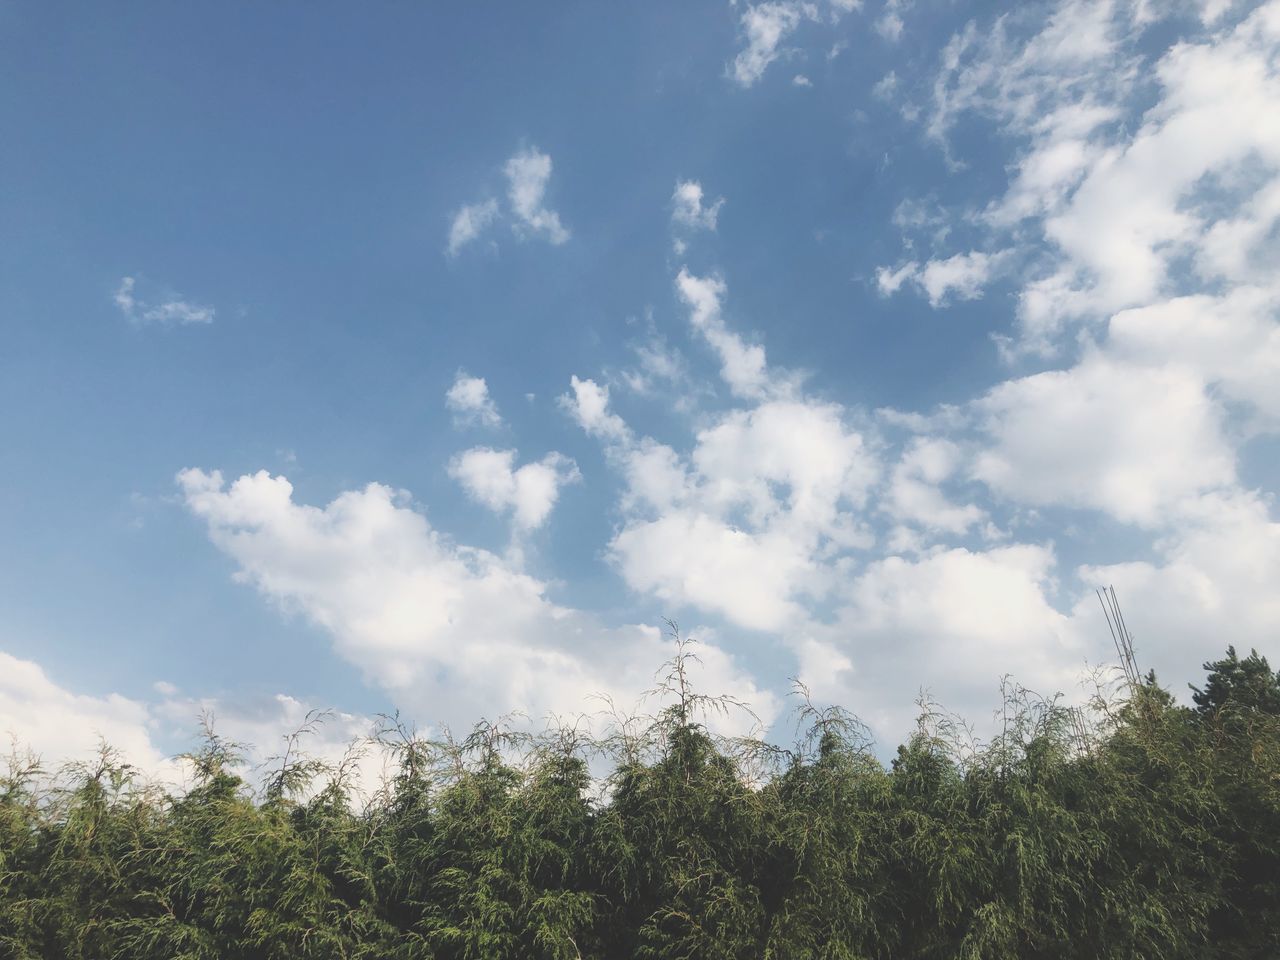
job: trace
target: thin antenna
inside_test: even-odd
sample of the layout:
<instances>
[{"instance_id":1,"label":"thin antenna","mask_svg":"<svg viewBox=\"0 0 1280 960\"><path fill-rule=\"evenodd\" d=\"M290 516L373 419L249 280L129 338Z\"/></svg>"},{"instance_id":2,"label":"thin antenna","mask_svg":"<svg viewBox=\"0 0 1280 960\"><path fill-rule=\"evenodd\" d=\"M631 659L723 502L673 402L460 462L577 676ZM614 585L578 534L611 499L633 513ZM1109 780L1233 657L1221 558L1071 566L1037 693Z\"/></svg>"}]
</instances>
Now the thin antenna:
<instances>
[{"instance_id":1,"label":"thin antenna","mask_svg":"<svg viewBox=\"0 0 1280 960\"><path fill-rule=\"evenodd\" d=\"M1072 729L1075 736L1077 748L1083 753L1088 754L1091 750L1091 740L1088 722L1081 706L1069 707L1068 714L1070 718Z\"/></svg>"},{"instance_id":2,"label":"thin antenna","mask_svg":"<svg viewBox=\"0 0 1280 960\"><path fill-rule=\"evenodd\" d=\"M1127 682L1132 689L1140 685L1141 679L1133 649L1133 641L1123 617L1114 588L1110 586L1097 591L1120 662Z\"/></svg>"}]
</instances>

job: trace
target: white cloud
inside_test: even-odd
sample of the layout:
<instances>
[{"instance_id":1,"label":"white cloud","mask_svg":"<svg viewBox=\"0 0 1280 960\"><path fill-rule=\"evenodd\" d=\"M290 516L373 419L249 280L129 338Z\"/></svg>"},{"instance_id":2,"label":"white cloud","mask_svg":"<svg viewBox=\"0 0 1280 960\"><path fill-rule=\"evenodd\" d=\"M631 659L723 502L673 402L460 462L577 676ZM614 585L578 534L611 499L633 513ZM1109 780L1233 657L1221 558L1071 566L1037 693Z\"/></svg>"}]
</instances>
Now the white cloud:
<instances>
[{"instance_id":1,"label":"white cloud","mask_svg":"<svg viewBox=\"0 0 1280 960\"><path fill-rule=\"evenodd\" d=\"M898 88L899 79L895 71L891 70L874 84L871 91L873 97L884 102L891 101Z\"/></svg>"},{"instance_id":2,"label":"white cloud","mask_svg":"<svg viewBox=\"0 0 1280 960\"><path fill-rule=\"evenodd\" d=\"M30 749L54 766L66 761L88 761L95 756L102 741L120 751L126 760L152 776L172 775L177 771L153 740L151 717L146 704L114 693L103 696L87 696L73 693L55 683L37 663L0 652L0 735L11 737L20 749Z\"/></svg>"},{"instance_id":3,"label":"white cloud","mask_svg":"<svg viewBox=\"0 0 1280 960\"><path fill-rule=\"evenodd\" d=\"M697 180L683 180L677 182L672 198L672 223L691 230L703 229L715 231L719 211L724 203L724 198L719 198L712 203L704 205L704 195L702 186Z\"/></svg>"},{"instance_id":4,"label":"white cloud","mask_svg":"<svg viewBox=\"0 0 1280 960\"><path fill-rule=\"evenodd\" d=\"M752 534L700 511L676 509L652 521L631 524L615 537L610 548L620 571L631 588L679 604L687 604L722 615L734 623L754 629L776 631L803 620L802 608L793 598L815 571L805 552L784 534L767 532Z\"/></svg>"},{"instance_id":5,"label":"white cloud","mask_svg":"<svg viewBox=\"0 0 1280 960\"><path fill-rule=\"evenodd\" d=\"M870 537L858 517L879 466L860 435L845 428L837 407L778 400L749 411L734 411L701 433L687 464L672 449L650 441L623 452L619 459L627 476L633 516L611 542L610 552L631 588L718 614L744 627L778 631L803 619L803 598L819 596L827 590L832 573L826 562L849 549L867 547Z\"/></svg>"},{"instance_id":6,"label":"white cloud","mask_svg":"<svg viewBox=\"0 0 1280 960\"><path fill-rule=\"evenodd\" d=\"M900 15L891 11L885 13L876 21L875 29L882 37L891 42L897 42L901 37L904 30L904 22Z\"/></svg>"},{"instance_id":7,"label":"white cloud","mask_svg":"<svg viewBox=\"0 0 1280 960\"><path fill-rule=\"evenodd\" d=\"M792 2L767 2L748 6L741 18L741 26L746 45L732 63L732 76L739 86L747 88L758 82L770 64L780 56L780 45L804 20L817 18L817 9L812 4Z\"/></svg>"},{"instance_id":8,"label":"white cloud","mask_svg":"<svg viewBox=\"0 0 1280 960\"><path fill-rule=\"evenodd\" d=\"M466 424L477 424L488 427L501 427L502 421L495 403L489 395L486 381L482 378L471 376L460 370L457 374L454 382L446 394L446 407L454 413L456 422Z\"/></svg>"},{"instance_id":9,"label":"white cloud","mask_svg":"<svg viewBox=\"0 0 1280 960\"><path fill-rule=\"evenodd\" d=\"M1166 683L1193 676L1202 661L1218 654L1228 641L1243 649L1254 647L1274 657L1276 653L1276 626L1280 621L1280 597L1274 588L1280 577L1280 524L1268 517L1268 503L1256 494L1234 492L1203 497L1183 507L1178 530L1156 543L1156 559L1105 565L1087 565L1079 572L1087 585L1114 585L1135 637L1136 653L1142 669L1156 668ZM1092 593L1085 593L1073 609L1073 617L1093 632L1106 631Z\"/></svg>"},{"instance_id":10,"label":"white cloud","mask_svg":"<svg viewBox=\"0 0 1280 960\"><path fill-rule=\"evenodd\" d=\"M952 503L941 489L943 483L952 478L961 464L961 451L955 443L946 439L919 437L910 442L892 471L884 507L895 518L930 530L961 535L985 518L984 510L971 503L961 506Z\"/></svg>"},{"instance_id":11,"label":"white cloud","mask_svg":"<svg viewBox=\"0 0 1280 960\"><path fill-rule=\"evenodd\" d=\"M951 295L962 300L978 299L1000 257L978 252L971 252L955 255L944 260L929 260L920 272L917 281L927 295L930 305L934 307L942 306Z\"/></svg>"},{"instance_id":12,"label":"white cloud","mask_svg":"<svg viewBox=\"0 0 1280 960\"><path fill-rule=\"evenodd\" d=\"M987 30L972 24L949 43L935 87L928 131L943 143L958 117L968 111L994 118L1004 134L1022 141L1007 191L991 201L981 219L995 234L1025 241L1037 236L1043 247L1022 287L1018 351L1048 354L1070 326L1186 292L1186 261L1194 263L1203 279L1261 283L1280 248L1272 228L1280 217L1280 132L1274 105L1280 101L1280 15L1275 0L1262 4L1237 23L1226 25L1228 7L1210 4L1203 9L1212 30L1171 45L1153 61L1140 43L1152 14L1140 5L1092 0L1062 0L1038 30L1024 39L1010 25L1026 19L1001 17Z\"/></svg>"},{"instance_id":13,"label":"white cloud","mask_svg":"<svg viewBox=\"0 0 1280 960\"><path fill-rule=\"evenodd\" d=\"M291 750L298 756L323 763L330 772L345 765L357 808L368 799L395 773L395 756L383 746L370 740L380 724L375 718L316 705L284 693L269 695L192 696L169 685L161 701L149 705L153 725L167 730L172 738L185 745L193 742L200 717L208 720L219 737L239 747L246 762L239 772L254 789L263 789L278 770L286 739L297 736ZM322 773L304 794L316 792L328 779Z\"/></svg>"},{"instance_id":14,"label":"white cloud","mask_svg":"<svg viewBox=\"0 0 1280 960\"><path fill-rule=\"evenodd\" d=\"M561 406L569 411L581 428L589 434L603 439L616 440L630 439L630 432L623 420L608 410L609 398L609 387L598 384L593 379L581 379L574 375L571 379L572 396L565 395L560 398Z\"/></svg>"},{"instance_id":15,"label":"white cloud","mask_svg":"<svg viewBox=\"0 0 1280 960\"><path fill-rule=\"evenodd\" d=\"M286 695L238 697L234 700L183 695L174 684L161 681L152 685L160 699L139 700L112 693L100 696L76 693L56 683L39 664L0 652L0 737L8 738L19 751L32 751L40 758L45 775L54 775L63 764L93 762L102 743L117 751L119 758L149 780L178 787L188 779L189 770L177 755L198 745L200 717L210 718L218 735L242 748L246 765L241 771L251 783L270 770L270 759L280 753L284 736L300 729L310 716L324 718L299 744L307 756L333 765L342 760L353 743L366 738L375 725L371 718L334 711L321 711L295 697ZM370 751L356 769L358 785L367 794L376 787L382 770L376 751Z\"/></svg>"},{"instance_id":16,"label":"white cloud","mask_svg":"<svg viewBox=\"0 0 1280 960\"><path fill-rule=\"evenodd\" d=\"M453 458L449 466L450 476L462 485L471 498L497 512L511 510L518 530L529 531L542 527L557 502L561 487L580 480L581 476L574 461L557 452L550 453L541 460L514 468L516 451L477 447L466 451Z\"/></svg>"},{"instance_id":17,"label":"white cloud","mask_svg":"<svg viewBox=\"0 0 1280 960\"><path fill-rule=\"evenodd\" d=\"M300 613L332 636L338 653L361 669L413 715L471 723L479 702L493 709L523 710L536 718L550 710L568 714L590 709L587 696L601 691L629 703L667 653L658 630L647 627L604 628L585 614L556 605L547 596L547 585L486 551L450 542L407 504L407 496L378 484L342 493L323 509L295 503L288 480L263 473L243 476L228 486L219 474L187 469L177 476L188 510L206 522L211 540L238 564L237 578L288 610ZM747 679L722 650L707 644L700 649L716 687L750 701L768 720L777 702Z\"/></svg>"},{"instance_id":18,"label":"white cloud","mask_svg":"<svg viewBox=\"0 0 1280 960\"><path fill-rule=\"evenodd\" d=\"M1000 384L977 403L994 443L976 459L975 475L1001 493L1026 503L1071 505L1099 510L1124 522L1152 526L1163 523L1171 509L1188 499L1235 482L1235 457L1223 435L1221 411L1205 391L1201 379L1180 367L1139 367L1119 362L1101 353L1093 353L1070 370L1046 372Z\"/></svg>"},{"instance_id":19,"label":"white cloud","mask_svg":"<svg viewBox=\"0 0 1280 960\"><path fill-rule=\"evenodd\" d=\"M1133 7L1113 0L1063 0L1056 5L1040 30L1024 41L1012 35L1020 19L1003 15L987 28L972 22L951 40L943 52L942 67L933 88L933 109L926 126L930 135L942 141L961 114L968 111L990 114L1021 130L1033 125L1058 105L1112 103L1128 94L1135 80L1136 63L1124 50L1125 41L1133 37Z\"/></svg>"},{"instance_id":20,"label":"white cloud","mask_svg":"<svg viewBox=\"0 0 1280 960\"><path fill-rule=\"evenodd\" d=\"M563 245L570 237L570 231L562 224L559 214L546 206L546 194L552 171L552 158L534 146L516 151L504 164L503 173L507 183L507 212L503 212L494 198L463 206L456 212L451 222L446 252L451 257L479 238L494 225L508 218L512 220L511 227L519 238L541 237L554 245Z\"/></svg>"},{"instance_id":21,"label":"white cloud","mask_svg":"<svg viewBox=\"0 0 1280 960\"><path fill-rule=\"evenodd\" d=\"M128 321L136 325L156 324L161 325L184 325L213 323L216 311L211 307L191 303L177 296L170 296L157 301L141 301L136 294L136 277L125 276L121 281L112 299Z\"/></svg>"},{"instance_id":22,"label":"white cloud","mask_svg":"<svg viewBox=\"0 0 1280 960\"><path fill-rule=\"evenodd\" d=\"M835 559L849 550L867 547L871 539L859 516L879 472L879 461L863 436L845 425L843 411L834 405L796 399L771 399L751 409L728 411L700 432L688 458L649 437L640 438L608 407L608 390L574 377L574 395L563 402L586 431L605 441L607 454L628 485L622 499L626 522L610 543L610 556L630 587L671 602L692 605L753 629L776 630L802 617L802 598L821 595L829 588Z\"/></svg>"},{"instance_id":23,"label":"white cloud","mask_svg":"<svg viewBox=\"0 0 1280 960\"><path fill-rule=\"evenodd\" d=\"M919 264L913 260L900 265L895 271L883 266L877 268L876 275L877 288L882 296L889 296L899 291L905 282L916 278L919 274Z\"/></svg>"},{"instance_id":24,"label":"white cloud","mask_svg":"<svg viewBox=\"0 0 1280 960\"><path fill-rule=\"evenodd\" d=\"M881 16L875 21L875 29L880 36L891 43L899 42L904 31L905 25L902 14L910 5L910 0L886 0Z\"/></svg>"},{"instance_id":25,"label":"white cloud","mask_svg":"<svg viewBox=\"0 0 1280 960\"><path fill-rule=\"evenodd\" d=\"M664 338L652 330L646 340L629 345L637 360L637 366L623 370L620 375L627 388L639 394L652 394L661 387L665 390L679 392L675 402L679 406L687 403L687 393L690 389L687 365L680 351L668 345Z\"/></svg>"},{"instance_id":26,"label":"white cloud","mask_svg":"<svg viewBox=\"0 0 1280 960\"><path fill-rule=\"evenodd\" d=\"M1225 295L1194 294L1124 311L1112 317L1108 325L1108 350L1129 363L1158 367L1170 364L1193 372L1215 386L1227 398L1245 406L1258 420L1254 425L1273 431L1280 427L1280 299L1280 289L1241 285Z\"/></svg>"},{"instance_id":27,"label":"white cloud","mask_svg":"<svg viewBox=\"0 0 1280 960\"><path fill-rule=\"evenodd\" d=\"M891 295L899 290L907 280L911 281L926 294L930 306L937 308L945 305L950 299L971 300L980 298L984 287L1002 258L999 254L994 255L973 251L955 255L946 259L931 259L922 266L915 261L910 261L893 270L886 267L878 267L876 275L878 289L882 295Z\"/></svg>"},{"instance_id":28,"label":"white cloud","mask_svg":"<svg viewBox=\"0 0 1280 960\"><path fill-rule=\"evenodd\" d=\"M1054 587L1055 556L1048 547L1019 544L978 552L962 549L940 550L915 560L892 556L869 564L847 587L837 620L831 627L812 626L802 646L802 677L820 698L848 704L891 742L907 729L913 714L912 702L921 687L943 698L943 704L986 728L982 714L996 701L998 674L1009 672L1020 682L1042 692L1073 691L1086 654L1094 655L1094 648L1082 644L1069 619L1048 602Z\"/></svg>"},{"instance_id":29,"label":"white cloud","mask_svg":"<svg viewBox=\"0 0 1280 960\"><path fill-rule=\"evenodd\" d=\"M491 198L479 203L465 205L458 210L452 221L449 233L447 251L450 256L454 256L465 246L477 239L497 220L499 213L497 201Z\"/></svg>"},{"instance_id":30,"label":"white cloud","mask_svg":"<svg viewBox=\"0 0 1280 960\"><path fill-rule=\"evenodd\" d=\"M564 244L571 235L562 224L558 213L545 207L545 193L552 171L552 158L533 146L515 153L507 162L504 169L508 184L508 197L512 211L519 222L517 226L524 232L543 236L554 245Z\"/></svg>"},{"instance_id":31,"label":"white cloud","mask_svg":"<svg viewBox=\"0 0 1280 960\"><path fill-rule=\"evenodd\" d=\"M695 277L683 266L676 280L677 293L690 311L690 322L721 358L721 376L735 395L751 398L761 398L770 392L778 389L779 385L771 382L767 368L765 349L761 346L747 343L737 334L729 330L721 314L721 302L727 293L727 286L719 276Z\"/></svg>"},{"instance_id":32,"label":"white cloud","mask_svg":"<svg viewBox=\"0 0 1280 960\"><path fill-rule=\"evenodd\" d=\"M1280 231L1276 228L1280 220L1280 177L1276 177L1239 205L1236 216L1216 220L1204 231L1196 252L1197 271L1207 280L1220 280L1264 285L1274 279L1273 263L1280 257Z\"/></svg>"},{"instance_id":33,"label":"white cloud","mask_svg":"<svg viewBox=\"0 0 1280 960\"><path fill-rule=\"evenodd\" d=\"M809 88L813 86L812 81L806 76L802 74L798 74L793 77L792 84L798 87Z\"/></svg>"},{"instance_id":34,"label":"white cloud","mask_svg":"<svg viewBox=\"0 0 1280 960\"><path fill-rule=\"evenodd\" d=\"M990 116L1021 145L1006 188L972 222L991 231L986 245L1006 247L1011 263L1025 262L1017 335L1008 355L1073 353L1065 367L1020 377L994 387L967 408L983 435L969 470L1018 512L1028 506L1074 506L1150 532L1151 541L1139 560L1079 567L1079 600L1070 604L1069 634L1106 636L1089 587L1114 582L1134 623L1145 662L1184 678L1215 649L1204 645L1229 618L1236 642L1264 647L1280 619L1273 596L1278 537L1270 497L1241 489L1236 467L1243 442L1280 427L1280 290L1274 276L1280 206L1280 57L1280 2L1263 3L1234 23L1223 10L1205 18L1222 26L1175 43L1152 59L1140 46L1142 15L1130 4L1067 2L1025 40L1014 39L1013 17L958 35L946 51L929 130L942 139L963 110ZM916 260L897 270L882 269L878 282L887 293L924 275Z\"/></svg>"},{"instance_id":35,"label":"white cloud","mask_svg":"<svg viewBox=\"0 0 1280 960\"><path fill-rule=\"evenodd\" d=\"M1280 67L1273 64L1280 28L1269 23L1265 7L1219 43L1176 46L1160 60L1157 70L1164 94L1130 142L1105 153L1094 163L1064 208L1044 222L1045 236L1063 252L1063 266L1086 306L1096 310L1113 310L1148 302L1166 290L1171 262L1199 245L1208 226L1193 201L1208 177L1231 171L1238 163L1261 163L1273 178L1280 170L1280 123L1276 119L1276 104L1280 102Z\"/></svg>"}]
</instances>

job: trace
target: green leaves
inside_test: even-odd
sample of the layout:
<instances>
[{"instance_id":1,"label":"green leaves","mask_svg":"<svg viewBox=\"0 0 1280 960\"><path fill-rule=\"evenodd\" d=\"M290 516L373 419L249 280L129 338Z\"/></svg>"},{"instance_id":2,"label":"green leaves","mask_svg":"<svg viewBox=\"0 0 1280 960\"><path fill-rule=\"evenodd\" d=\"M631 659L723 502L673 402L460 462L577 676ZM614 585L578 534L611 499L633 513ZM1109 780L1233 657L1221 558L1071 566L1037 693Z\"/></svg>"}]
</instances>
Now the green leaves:
<instances>
[{"instance_id":1,"label":"green leaves","mask_svg":"<svg viewBox=\"0 0 1280 960\"><path fill-rule=\"evenodd\" d=\"M555 723L539 736L510 721L479 724L467 737L424 740L393 719L381 735L398 768L365 810L354 807L346 767L331 769L305 755L305 728L289 739L256 792L240 775L240 750L207 727L203 746L186 758L194 780L187 792L170 796L145 785L111 750L52 779L33 758L15 756L0 779L0 958L247 960L251 958L392 958L396 960L577 960L626 957L701 960L941 960L945 958L1247 958L1280 955L1280 680L1257 654L1214 661L1192 709L1180 706L1152 678L1126 688L1128 699L1080 711L1006 683L994 741L981 746L957 719L923 701L917 732L884 767L857 718L799 692L799 742L790 750L713 734L708 717L740 706L692 689L688 640L660 672L653 716L619 717L596 739L585 722Z\"/></svg>"}]
</instances>

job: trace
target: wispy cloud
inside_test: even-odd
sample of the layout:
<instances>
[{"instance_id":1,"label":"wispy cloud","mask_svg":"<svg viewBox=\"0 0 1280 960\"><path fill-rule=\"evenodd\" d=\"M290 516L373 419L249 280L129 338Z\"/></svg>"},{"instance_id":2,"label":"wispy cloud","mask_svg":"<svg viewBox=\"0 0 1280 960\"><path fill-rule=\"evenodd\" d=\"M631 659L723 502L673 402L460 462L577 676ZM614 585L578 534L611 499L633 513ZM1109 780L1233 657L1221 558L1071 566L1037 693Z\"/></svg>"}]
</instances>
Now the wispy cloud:
<instances>
[{"instance_id":1,"label":"wispy cloud","mask_svg":"<svg viewBox=\"0 0 1280 960\"><path fill-rule=\"evenodd\" d=\"M978 299L997 268L1007 257L1001 253L989 254L978 251L970 251L942 259L931 259L922 265L912 260L894 269L879 267L876 277L878 289L882 295L888 296L896 292L909 280L925 293L931 306L937 308L946 305L951 299L968 300Z\"/></svg>"},{"instance_id":2,"label":"wispy cloud","mask_svg":"<svg viewBox=\"0 0 1280 960\"><path fill-rule=\"evenodd\" d=\"M782 53L781 45L805 19L817 19L817 8L813 4L790 2L770 2L749 6L740 19L745 46L732 62L730 72L735 82L743 88L751 87L760 80L767 69Z\"/></svg>"},{"instance_id":3,"label":"wispy cloud","mask_svg":"<svg viewBox=\"0 0 1280 960\"><path fill-rule=\"evenodd\" d=\"M491 198L482 202L461 207L454 216L449 233L447 251L450 256L454 256L464 247L476 240L497 220L499 213L497 201Z\"/></svg>"},{"instance_id":4,"label":"wispy cloud","mask_svg":"<svg viewBox=\"0 0 1280 960\"><path fill-rule=\"evenodd\" d=\"M144 301L136 295L136 278L127 276L122 279L112 299L129 322L138 325L184 325L213 323L215 316L214 308L189 302L176 295L163 298L157 301Z\"/></svg>"},{"instance_id":5,"label":"wispy cloud","mask_svg":"<svg viewBox=\"0 0 1280 960\"><path fill-rule=\"evenodd\" d=\"M452 217L445 253L452 258L464 248L478 240L496 224L507 221L518 238L540 237L553 245L562 245L570 239L570 230L562 223L559 213L547 206L546 197L553 168L552 158L533 145L519 150L503 164L502 173L507 184L505 210L494 196L460 207Z\"/></svg>"}]
</instances>

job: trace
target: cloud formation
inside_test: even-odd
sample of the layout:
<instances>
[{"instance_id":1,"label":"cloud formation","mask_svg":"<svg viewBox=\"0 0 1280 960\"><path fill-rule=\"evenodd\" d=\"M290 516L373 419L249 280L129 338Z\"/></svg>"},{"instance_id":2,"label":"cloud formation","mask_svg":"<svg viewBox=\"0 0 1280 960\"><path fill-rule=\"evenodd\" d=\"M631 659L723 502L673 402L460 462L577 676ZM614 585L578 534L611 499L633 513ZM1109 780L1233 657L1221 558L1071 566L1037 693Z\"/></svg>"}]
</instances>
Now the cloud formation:
<instances>
[{"instance_id":1,"label":"cloud formation","mask_svg":"<svg viewBox=\"0 0 1280 960\"><path fill-rule=\"evenodd\" d=\"M1143 46L1152 5L1069 0L960 30L922 89L899 62L872 94L898 102L926 90L918 124L961 182L987 192L948 210L934 193L903 198L892 216L903 246L874 276L880 294L921 295L933 308L984 297L995 282L1016 292L1017 313L999 334L1005 360L1018 363L939 409L873 415L778 365L779 347L736 325L726 270L681 266L668 281L680 324L715 367L705 379L653 330L629 371L578 372L559 405L600 450L616 489L607 541L593 546L636 598L663 612L690 613L788 654L820 695L841 699L897 738L921 682L965 711L988 705L1002 669L1045 691L1073 688L1086 659L1108 654L1091 588L1113 582L1136 617L1144 663L1184 675L1202 640L1230 616L1242 641L1264 643L1280 619L1272 587L1280 573L1280 534L1271 497L1245 481L1249 444L1280 429L1280 290L1275 277L1280 200L1279 98L1280 2L1245 11L1204 3L1201 29L1160 53ZM476 701L537 711L579 708L590 690L625 691L663 654L656 632L557 604L554 581L529 573L515 549L503 556L454 541L401 492L379 484L343 492L321 507L299 502L286 478L189 470L179 476L184 501L253 589L325 630L337 651L395 698L437 716L469 716ZM516 535L542 529L579 465L558 452L521 464L517 450L477 445L454 456L448 471L472 500L510 518ZM505 223L521 237L563 244L570 235L548 199L551 157L528 147L502 165L505 189L455 215L447 244L452 255ZM739 87L756 85L804 25L852 8L766 1L740 10L744 45L729 70ZM981 123L1016 147L1007 182L971 177L955 152L960 124ZM716 229L721 205L695 180L678 180L672 194L652 197L678 237ZM462 423L502 425L485 381L460 372L445 401ZM707 650L724 684L758 703L774 702L718 643ZM630 405L680 383L669 435L635 416ZM900 37L905 3L886 2L875 25L889 41Z\"/></svg>"},{"instance_id":2,"label":"cloud formation","mask_svg":"<svg viewBox=\"0 0 1280 960\"><path fill-rule=\"evenodd\" d=\"M198 747L202 717L224 741L242 748L249 780L270 775L273 759L281 753L285 737L307 727L309 732L298 743L306 755L334 766L345 759L354 764L354 786L368 796L379 786L387 757L365 742L376 726L372 717L319 708L289 694L237 694L233 698L186 694L170 683L157 682L151 697L126 697L118 693L99 695L77 693L56 682L39 664L0 651L0 738L10 738L20 750L29 751L40 761L42 775L53 778L64 763L93 765L104 745L148 781L173 786L183 786L191 772L179 753Z\"/></svg>"},{"instance_id":3,"label":"cloud formation","mask_svg":"<svg viewBox=\"0 0 1280 960\"><path fill-rule=\"evenodd\" d=\"M573 460L557 452L552 452L539 461L527 463L515 468L516 451L476 447L455 456L450 462L449 473L464 489L472 499L496 512L511 512L518 532L532 531L542 526L557 502L562 486L580 481L581 475Z\"/></svg>"},{"instance_id":4,"label":"cloud formation","mask_svg":"<svg viewBox=\"0 0 1280 960\"><path fill-rule=\"evenodd\" d=\"M158 300L140 300L136 293L136 277L126 276L121 281L113 297L113 301L127 320L134 325L178 325L209 324L215 320L215 308L192 303L175 295L164 297Z\"/></svg>"},{"instance_id":5,"label":"cloud formation","mask_svg":"<svg viewBox=\"0 0 1280 960\"><path fill-rule=\"evenodd\" d=\"M409 505L408 495L379 484L342 493L322 509L295 502L289 480L261 472L226 483L220 473L188 469L177 475L186 507L206 524L211 540L238 564L237 578L287 610L298 612L332 636L336 651L418 717L472 723L477 702L525 712L533 717L589 711L591 694L608 694L624 705L633 701L668 652L658 629L644 626L604 627L585 614L556 604L548 597L548 585L488 551L452 542ZM775 697L756 686L721 648L709 643L700 647L708 680L749 702L768 720L777 712Z\"/></svg>"},{"instance_id":6,"label":"cloud formation","mask_svg":"<svg viewBox=\"0 0 1280 960\"><path fill-rule=\"evenodd\" d=\"M491 198L481 202L462 206L454 216L449 233L447 251L450 256L454 256L464 247L479 238L499 217L499 209L496 199Z\"/></svg>"},{"instance_id":7,"label":"cloud formation","mask_svg":"<svg viewBox=\"0 0 1280 960\"><path fill-rule=\"evenodd\" d=\"M562 225L558 212L545 207L545 194L552 171L551 157L533 146L519 152L507 161L504 170L508 183L508 197L512 211L517 219L516 229L523 235L540 235L554 245L564 244L569 238L569 231Z\"/></svg>"},{"instance_id":8,"label":"cloud formation","mask_svg":"<svg viewBox=\"0 0 1280 960\"><path fill-rule=\"evenodd\" d=\"M704 193L701 183L695 180L682 180L677 182L672 197L672 224L691 230L715 230L719 212L725 201L723 196L710 203L704 203Z\"/></svg>"},{"instance_id":9,"label":"cloud formation","mask_svg":"<svg viewBox=\"0 0 1280 960\"><path fill-rule=\"evenodd\" d=\"M888 296L897 292L909 280L926 294L930 306L936 308L944 306L950 299L971 300L981 298L984 288L1002 257L977 251L955 254L947 259L931 259L922 265L914 261L910 261L893 270L880 266L876 275L878 289L882 295Z\"/></svg>"},{"instance_id":10,"label":"cloud formation","mask_svg":"<svg viewBox=\"0 0 1280 960\"><path fill-rule=\"evenodd\" d=\"M473 377L460 369L445 396L446 407L455 415L455 424L466 425L478 425L491 428L499 427L503 422L495 403L489 394L485 378Z\"/></svg>"},{"instance_id":11,"label":"cloud formation","mask_svg":"<svg viewBox=\"0 0 1280 960\"><path fill-rule=\"evenodd\" d=\"M500 207L498 199L494 197L460 207L452 216L446 248L447 255L453 257L504 220L509 221L512 230L519 239L541 238L553 245L562 245L570 239L570 231L562 223L559 213L546 205L546 195L552 172L552 158L534 146L521 148L504 163L502 172L506 182L505 211Z\"/></svg>"},{"instance_id":12,"label":"cloud formation","mask_svg":"<svg viewBox=\"0 0 1280 960\"><path fill-rule=\"evenodd\" d=\"M805 17L816 18L816 8L811 4L784 2L768 2L748 6L740 18L741 30L745 44L744 48L731 63L731 76L740 87L747 88L758 82L770 64L780 57L780 45L799 25Z\"/></svg>"}]
</instances>

